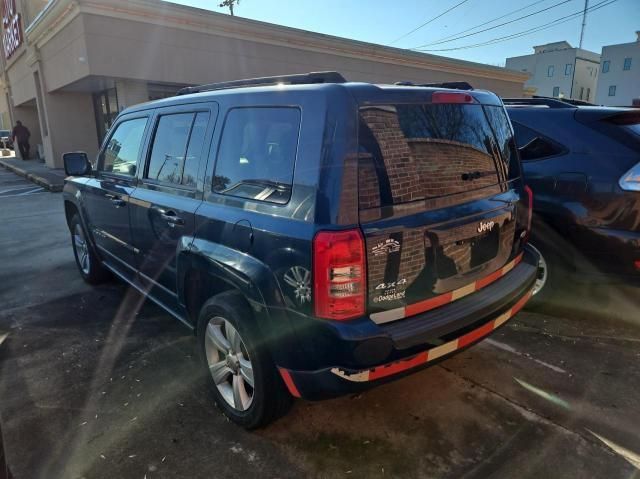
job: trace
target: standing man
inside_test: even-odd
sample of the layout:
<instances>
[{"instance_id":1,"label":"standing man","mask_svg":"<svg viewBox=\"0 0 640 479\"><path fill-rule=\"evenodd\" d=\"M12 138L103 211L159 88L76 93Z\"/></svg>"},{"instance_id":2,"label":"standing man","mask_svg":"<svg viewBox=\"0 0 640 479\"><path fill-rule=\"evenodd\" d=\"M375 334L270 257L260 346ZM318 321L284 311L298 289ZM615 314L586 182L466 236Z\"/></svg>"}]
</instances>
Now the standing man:
<instances>
[{"instance_id":1,"label":"standing man","mask_svg":"<svg viewBox=\"0 0 640 479\"><path fill-rule=\"evenodd\" d=\"M30 131L24 126L23 126L21 121L17 121L12 133L13 140L15 145L17 142L22 159L25 160L29 159L30 149L29 139L30 137Z\"/></svg>"}]
</instances>

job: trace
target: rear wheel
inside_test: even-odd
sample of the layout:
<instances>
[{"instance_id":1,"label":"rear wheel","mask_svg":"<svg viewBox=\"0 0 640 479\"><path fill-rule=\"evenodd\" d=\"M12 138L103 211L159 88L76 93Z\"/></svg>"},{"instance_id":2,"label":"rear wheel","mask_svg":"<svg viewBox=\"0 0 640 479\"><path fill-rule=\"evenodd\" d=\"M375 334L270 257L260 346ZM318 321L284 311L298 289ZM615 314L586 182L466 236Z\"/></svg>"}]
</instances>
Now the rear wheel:
<instances>
[{"instance_id":1,"label":"rear wheel","mask_svg":"<svg viewBox=\"0 0 640 479\"><path fill-rule=\"evenodd\" d=\"M90 284L98 284L105 281L109 278L109 274L95 254L93 249L88 240L79 217L76 213L72 218L69 225L71 233L73 250L76 262L81 275L86 282Z\"/></svg>"},{"instance_id":2,"label":"rear wheel","mask_svg":"<svg viewBox=\"0 0 640 479\"><path fill-rule=\"evenodd\" d=\"M540 257L537 280L534 286L533 295L528 304L528 309L535 309L539 310L544 307L554 306L561 288L561 280L563 273L559 261L555 255L539 243L534 244L530 243L527 245L538 253Z\"/></svg>"},{"instance_id":3,"label":"rear wheel","mask_svg":"<svg viewBox=\"0 0 640 479\"><path fill-rule=\"evenodd\" d=\"M258 336L253 328L252 313L241 294L234 292L225 292L211 299L202 308L198 323L198 335L203 365L208 372L207 377L215 402L228 418L247 429L253 429L264 426L286 413L291 403L291 399L266 348L257 340Z\"/></svg>"}]
</instances>

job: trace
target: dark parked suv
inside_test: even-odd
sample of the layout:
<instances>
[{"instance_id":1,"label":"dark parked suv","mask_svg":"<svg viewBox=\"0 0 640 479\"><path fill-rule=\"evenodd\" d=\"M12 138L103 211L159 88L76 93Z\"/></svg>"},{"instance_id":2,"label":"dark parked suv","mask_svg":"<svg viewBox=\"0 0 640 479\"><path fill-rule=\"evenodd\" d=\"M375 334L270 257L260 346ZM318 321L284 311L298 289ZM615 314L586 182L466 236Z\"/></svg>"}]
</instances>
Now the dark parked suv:
<instances>
[{"instance_id":1,"label":"dark parked suv","mask_svg":"<svg viewBox=\"0 0 640 479\"><path fill-rule=\"evenodd\" d=\"M607 280L640 282L640 109L599 107L547 98L528 99L506 99L505 103L515 131L526 182L535 193L532 245L542 251L548 284L536 297L538 302L551 300L550 295L559 291L568 273L574 278L589 282Z\"/></svg>"},{"instance_id":2,"label":"dark parked suv","mask_svg":"<svg viewBox=\"0 0 640 479\"><path fill-rule=\"evenodd\" d=\"M501 101L493 93L436 88L348 83L337 73L310 74L258 79L188 88L176 97L133 107L119 114L93 166L82 152L64 155L68 178L64 195L66 215L80 272L90 284L104 279L107 270L131 284L195 332L217 405L234 421L248 428L259 427L285 412L291 397L322 399L368 387L437 361L483 338L515 315L530 297L536 279L538 256L526 246L530 228L532 196L522 180L511 127Z\"/></svg>"}]
</instances>

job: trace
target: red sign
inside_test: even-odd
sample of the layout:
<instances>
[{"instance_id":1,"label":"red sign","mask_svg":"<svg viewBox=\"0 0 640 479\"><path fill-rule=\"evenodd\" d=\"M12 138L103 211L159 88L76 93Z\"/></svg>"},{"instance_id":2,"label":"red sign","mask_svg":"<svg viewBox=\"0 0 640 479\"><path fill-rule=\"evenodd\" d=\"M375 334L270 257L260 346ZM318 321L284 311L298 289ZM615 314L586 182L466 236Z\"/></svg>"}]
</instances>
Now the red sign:
<instances>
[{"instance_id":1,"label":"red sign","mask_svg":"<svg viewBox=\"0 0 640 479\"><path fill-rule=\"evenodd\" d=\"M13 55L23 42L23 36L20 19L20 14L17 12L15 0L3 0L2 17L2 23L3 27L2 38L3 47L5 58L8 59Z\"/></svg>"}]
</instances>

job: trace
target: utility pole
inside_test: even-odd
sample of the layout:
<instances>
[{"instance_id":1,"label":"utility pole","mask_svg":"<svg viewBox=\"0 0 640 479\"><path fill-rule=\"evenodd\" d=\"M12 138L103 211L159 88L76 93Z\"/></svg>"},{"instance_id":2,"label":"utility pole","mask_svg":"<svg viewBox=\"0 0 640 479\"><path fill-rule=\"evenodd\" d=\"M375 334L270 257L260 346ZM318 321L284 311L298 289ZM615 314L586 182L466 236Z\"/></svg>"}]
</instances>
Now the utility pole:
<instances>
[{"instance_id":1,"label":"utility pole","mask_svg":"<svg viewBox=\"0 0 640 479\"><path fill-rule=\"evenodd\" d=\"M582 48L583 44L584 34L586 26L587 11L588 7L589 0L585 0L582 21L581 31L580 35L579 48Z\"/></svg>"}]
</instances>

